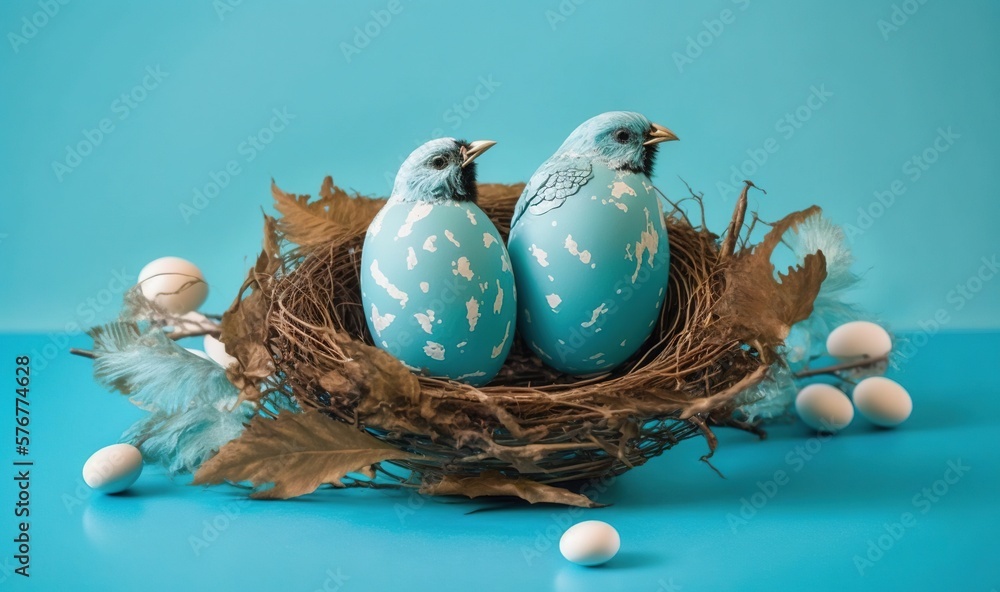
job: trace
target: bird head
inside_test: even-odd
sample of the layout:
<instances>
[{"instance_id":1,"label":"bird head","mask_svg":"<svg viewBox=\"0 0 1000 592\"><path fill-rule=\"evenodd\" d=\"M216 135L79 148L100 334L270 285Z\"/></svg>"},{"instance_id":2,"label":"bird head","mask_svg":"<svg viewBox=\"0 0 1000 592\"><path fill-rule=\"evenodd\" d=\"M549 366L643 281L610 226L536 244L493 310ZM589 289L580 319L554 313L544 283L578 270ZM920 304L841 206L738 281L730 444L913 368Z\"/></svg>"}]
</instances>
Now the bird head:
<instances>
[{"instance_id":1,"label":"bird head","mask_svg":"<svg viewBox=\"0 0 1000 592\"><path fill-rule=\"evenodd\" d=\"M429 141L412 152L402 164L397 174L391 198L406 201L428 201L446 199L475 202L477 198L476 171L475 159L497 142L485 140L467 142L450 138L442 138Z\"/></svg>"},{"instance_id":2,"label":"bird head","mask_svg":"<svg viewBox=\"0 0 1000 592\"><path fill-rule=\"evenodd\" d=\"M584 122L573 131L556 153L579 155L605 161L613 170L623 170L651 175L658 144L665 141L678 140L677 136L667 128L651 122L641 114L633 112L616 111L603 113Z\"/></svg>"}]
</instances>

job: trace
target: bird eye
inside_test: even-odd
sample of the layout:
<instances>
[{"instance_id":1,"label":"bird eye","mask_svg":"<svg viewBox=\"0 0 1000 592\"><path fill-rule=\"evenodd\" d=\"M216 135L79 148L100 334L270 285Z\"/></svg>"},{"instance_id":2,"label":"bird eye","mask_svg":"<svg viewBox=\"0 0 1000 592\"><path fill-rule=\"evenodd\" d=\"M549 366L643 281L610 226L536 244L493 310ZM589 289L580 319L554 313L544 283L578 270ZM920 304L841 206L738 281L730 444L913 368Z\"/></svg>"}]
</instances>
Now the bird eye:
<instances>
[{"instance_id":1,"label":"bird eye","mask_svg":"<svg viewBox=\"0 0 1000 592\"><path fill-rule=\"evenodd\" d=\"M614 139L619 143L624 144L628 142L631 138L631 134L627 129L622 128L615 131L614 134Z\"/></svg>"},{"instance_id":2,"label":"bird eye","mask_svg":"<svg viewBox=\"0 0 1000 592\"><path fill-rule=\"evenodd\" d=\"M442 156L437 156L430 161L430 165L435 169L439 170L443 169L447 166L447 162L448 162L446 158Z\"/></svg>"}]
</instances>

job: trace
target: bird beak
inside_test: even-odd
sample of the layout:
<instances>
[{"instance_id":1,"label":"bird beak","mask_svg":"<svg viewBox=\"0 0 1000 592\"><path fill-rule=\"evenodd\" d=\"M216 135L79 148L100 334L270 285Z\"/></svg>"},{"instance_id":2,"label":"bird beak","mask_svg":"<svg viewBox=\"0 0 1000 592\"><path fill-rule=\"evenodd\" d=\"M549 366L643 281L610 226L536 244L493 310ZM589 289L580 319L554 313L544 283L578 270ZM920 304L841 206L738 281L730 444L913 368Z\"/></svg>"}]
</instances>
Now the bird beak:
<instances>
[{"instance_id":1,"label":"bird beak","mask_svg":"<svg viewBox=\"0 0 1000 592\"><path fill-rule=\"evenodd\" d=\"M648 139L642 144L647 146L668 141L677 141L679 139L672 131L665 127L655 123L653 123L648 134Z\"/></svg>"},{"instance_id":2,"label":"bird beak","mask_svg":"<svg viewBox=\"0 0 1000 592\"><path fill-rule=\"evenodd\" d=\"M468 146L462 148L461 153L463 160L461 166L463 168L470 164L478 157L497 143L494 141L486 140L472 141Z\"/></svg>"}]
</instances>

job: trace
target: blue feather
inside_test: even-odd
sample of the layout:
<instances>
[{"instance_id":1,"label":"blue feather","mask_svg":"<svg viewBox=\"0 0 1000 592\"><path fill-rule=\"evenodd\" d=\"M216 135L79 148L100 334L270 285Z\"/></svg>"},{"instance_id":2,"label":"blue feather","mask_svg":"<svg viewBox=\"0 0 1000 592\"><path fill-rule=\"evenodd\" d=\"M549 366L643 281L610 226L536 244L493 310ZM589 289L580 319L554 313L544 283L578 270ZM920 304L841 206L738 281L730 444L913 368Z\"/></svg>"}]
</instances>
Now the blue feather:
<instances>
[{"instance_id":1,"label":"blue feather","mask_svg":"<svg viewBox=\"0 0 1000 592\"><path fill-rule=\"evenodd\" d=\"M146 462L159 464L165 467L171 475L193 472L206 460L212 456L225 444L241 435L245 425L254 414L252 407L244 403L231 411L225 406L201 405L180 413L168 414L157 412L137 422L124 433L121 440L139 447Z\"/></svg>"},{"instance_id":2,"label":"blue feather","mask_svg":"<svg viewBox=\"0 0 1000 592\"><path fill-rule=\"evenodd\" d=\"M200 358L176 344L158 328L125 322L118 322L93 329L96 380L109 388L130 395L131 402L152 413L132 426L122 435L122 441L138 446L146 462L163 465L171 474L193 472L223 445L239 436L256 411L250 403L238 403L239 390L227 379L225 369L213 361Z\"/></svg>"},{"instance_id":3,"label":"blue feather","mask_svg":"<svg viewBox=\"0 0 1000 592\"><path fill-rule=\"evenodd\" d=\"M132 402L145 410L172 413L186 409L193 403L212 404L238 395L238 391L226 377L225 369L213 361L200 358L178 345L159 329L148 327L144 330L134 323L118 322L92 329L90 333L94 340L94 374L98 382L113 390L129 395Z\"/></svg>"},{"instance_id":4,"label":"blue feather","mask_svg":"<svg viewBox=\"0 0 1000 592\"><path fill-rule=\"evenodd\" d=\"M851 269L854 259L846 242L843 230L822 215L818 214L807 219L783 236L783 241L791 250L800 265L808 254L822 251L826 261L827 276L821 285L809 317L792 326L782 353L784 357L769 368L769 378L742 394L745 405L742 410L750 420L758 418L771 419L785 414L792 405L799 389L793 374L805 366L813 359L824 354L826 339L832 330L843 323L863 318L864 314L859 307L849 301L849 292L859 284L860 279Z\"/></svg>"},{"instance_id":5,"label":"blue feather","mask_svg":"<svg viewBox=\"0 0 1000 592\"><path fill-rule=\"evenodd\" d=\"M813 310L809 317L793 326L786 342L788 346L786 358L794 371L804 366L809 360L824 354L826 339L832 330L843 323L864 318L862 310L848 299L849 292L860 283L860 279L851 269L854 259L847 245L843 230L828 219L818 214L807 219L795 229L788 231L783 238L800 263L811 253L822 251L825 257L827 274L814 301Z\"/></svg>"},{"instance_id":6,"label":"blue feather","mask_svg":"<svg viewBox=\"0 0 1000 592\"><path fill-rule=\"evenodd\" d=\"M648 119L640 114L632 112L613 111L598 115L580 124L567 138L555 153L539 167L529 180L515 207L510 226L514 227L525 211L538 215L561 206L567 199L577 193L593 179L593 164L600 164L615 170L642 171L647 177L652 175L652 160L656 150L656 145L648 146L642 142L652 125ZM614 133L622 130L630 130L635 141L621 142L615 140Z\"/></svg>"}]
</instances>

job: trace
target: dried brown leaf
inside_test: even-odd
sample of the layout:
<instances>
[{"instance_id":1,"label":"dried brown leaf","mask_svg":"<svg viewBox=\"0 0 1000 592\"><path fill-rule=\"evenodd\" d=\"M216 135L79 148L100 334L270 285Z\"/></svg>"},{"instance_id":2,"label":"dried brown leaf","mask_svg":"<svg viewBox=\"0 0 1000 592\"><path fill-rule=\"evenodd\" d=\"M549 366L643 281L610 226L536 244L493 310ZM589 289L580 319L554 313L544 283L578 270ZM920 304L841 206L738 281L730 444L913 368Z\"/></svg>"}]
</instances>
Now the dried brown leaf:
<instances>
[{"instance_id":1,"label":"dried brown leaf","mask_svg":"<svg viewBox=\"0 0 1000 592\"><path fill-rule=\"evenodd\" d=\"M395 358L383 350L355 341L345 341L342 345L346 354L350 356L352 362L343 367L345 376L359 396L358 414L366 419L370 417L394 416L400 407L407 408L416 405L420 392L419 379Z\"/></svg>"},{"instance_id":2,"label":"dried brown leaf","mask_svg":"<svg viewBox=\"0 0 1000 592\"><path fill-rule=\"evenodd\" d=\"M414 455L402 451L342 422L336 421L319 412L296 413L282 412L276 419L256 418L240 438L225 445L216 456L205 462L195 475L193 484L216 484L226 482L251 482L256 489L251 497L265 499L286 499L311 493L321 485L328 483L338 485L347 473L365 471L371 464L382 461L414 458ZM267 484L274 484L271 488L263 489Z\"/></svg>"},{"instance_id":3,"label":"dried brown leaf","mask_svg":"<svg viewBox=\"0 0 1000 592\"><path fill-rule=\"evenodd\" d=\"M274 370L272 357L264 345L268 328L266 317L269 306L268 296L273 278L283 266L276 219L265 215L264 236L262 250L235 300L222 317L220 339L225 345L227 352L239 361L239 367L230 369L230 378L246 395L255 390L255 382L272 374Z\"/></svg>"},{"instance_id":4,"label":"dried brown leaf","mask_svg":"<svg viewBox=\"0 0 1000 592\"><path fill-rule=\"evenodd\" d=\"M589 508L601 507L604 505L595 502L583 495L561 488L536 482L526 478L508 478L495 471L486 471L480 475L467 477L447 475L439 481L429 484L423 484L420 489L420 493L432 495L459 495L471 498L494 496L511 496L520 498L532 504L539 503L550 503Z\"/></svg>"},{"instance_id":5,"label":"dried brown leaf","mask_svg":"<svg viewBox=\"0 0 1000 592\"><path fill-rule=\"evenodd\" d=\"M298 245L307 248L325 243L335 236L356 233L359 228L366 228L385 201L357 195L352 196L333 184L332 178L328 176L324 179L319 198L310 202L310 195L297 195L284 192L273 182L271 187L276 209L283 215L278 223L279 229L285 238Z\"/></svg>"},{"instance_id":6,"label":"dried brown leaf","mask_svg":"<svg viewBox=\"0 0 1000 592\"><path fill-rule=\"evenodd\" d=\"M786 338L792 325L808 317L812 310L814 300L826 275L825 258L821 251L807 256L800 266L790 268L775 281L771 255L785 233L820 211L819 207L815 206L790 214L775 224L759 244L739 252L729 259L725 267L725 287L714 310L739 340L752 344L768 359L772 354L772 350Z\"/></svg>"}]
</instances>

